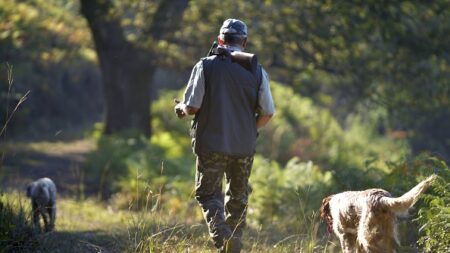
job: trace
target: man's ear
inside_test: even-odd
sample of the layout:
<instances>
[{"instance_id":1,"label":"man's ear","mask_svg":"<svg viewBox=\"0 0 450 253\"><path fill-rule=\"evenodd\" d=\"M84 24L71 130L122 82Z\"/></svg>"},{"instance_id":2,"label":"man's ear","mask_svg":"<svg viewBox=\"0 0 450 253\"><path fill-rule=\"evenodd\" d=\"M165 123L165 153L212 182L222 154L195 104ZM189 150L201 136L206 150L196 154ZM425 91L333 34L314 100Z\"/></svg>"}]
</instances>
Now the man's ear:
<instances>
[{"instance_id":1,"label":"man's ear","mask_svg":"<svg viewBox=\"0 0 450 253\"><path fill-rule=\"evenodd\" d=\"M242 43L243 50L245 47L246 49L247 43L247 38L245 38Z\"/></svg>"},{"instance_id":2,"label":"man's ear","mask_svg":"<svg viewBox=\"0 0 450 253\"><path fill-rule=\"evenodd\" d=\"M222 46L223 44L224 46L224 39L223 41L220 37L220 35L217 36L218 44Z\"/></svg>"}]
</instances>

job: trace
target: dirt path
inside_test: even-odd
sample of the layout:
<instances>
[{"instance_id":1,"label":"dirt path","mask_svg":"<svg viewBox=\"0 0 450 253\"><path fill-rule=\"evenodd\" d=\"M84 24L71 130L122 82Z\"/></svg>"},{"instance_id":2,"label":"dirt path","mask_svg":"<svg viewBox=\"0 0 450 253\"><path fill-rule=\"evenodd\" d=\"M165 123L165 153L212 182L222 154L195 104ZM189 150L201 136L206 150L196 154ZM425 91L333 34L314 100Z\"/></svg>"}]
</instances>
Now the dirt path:
<instances>
[{"instance_id":1,"label":"dirt path","mask_svg":"<svg viewBox=\"0 0 450 253\"><path fill-rule=\"evenodd\" d=\"M80 186L83 181L82 172L82 164L85 162L87 154L95 149L95 142L87 139L80 139L78 140L49 142L45 141L33 142L8 142L0 146L2 162L0 162L0 181L2 189L8 191L14 190L23 191L28 183L36 179L43 177L48 177L54 180L58 189L58 193L64 196L77 196L80 192Z\"/></svg>"}]
</instances>

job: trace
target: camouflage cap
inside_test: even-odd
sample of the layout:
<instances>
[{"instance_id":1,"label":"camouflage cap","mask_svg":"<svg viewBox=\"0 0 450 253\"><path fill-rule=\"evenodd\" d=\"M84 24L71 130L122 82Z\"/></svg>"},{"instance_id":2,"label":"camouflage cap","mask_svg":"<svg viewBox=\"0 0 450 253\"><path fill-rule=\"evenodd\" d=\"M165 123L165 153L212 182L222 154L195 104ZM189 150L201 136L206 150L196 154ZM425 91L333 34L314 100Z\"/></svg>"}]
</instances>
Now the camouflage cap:
<instances>
[{"instance_id":1,"label":"camouflage cap","mask_svg":"<svg viewBox=\"0 0 450 253\"><path fill-rule=\"evenodd\" d=\"M240 35L247 36L247 28L246 24L242 21L237 19L228 19L226 20L225 20L220 30L220 34L227 34Z\"/></svg>"}]
</instances>

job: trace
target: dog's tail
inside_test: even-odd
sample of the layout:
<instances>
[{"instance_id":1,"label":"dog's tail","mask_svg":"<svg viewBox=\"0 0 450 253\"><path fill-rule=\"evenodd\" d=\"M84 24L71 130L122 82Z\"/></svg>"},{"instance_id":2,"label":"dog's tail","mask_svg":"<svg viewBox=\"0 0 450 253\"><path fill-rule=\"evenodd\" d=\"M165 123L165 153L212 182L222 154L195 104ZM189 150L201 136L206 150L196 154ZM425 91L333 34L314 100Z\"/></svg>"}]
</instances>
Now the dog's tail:
<instances>
[{"instance_id":1,"label":"dog's tail","mask_svg":"<svg viewBox=\"0 0 450 253\"><path fill-rule=\"evenodd\" d=\"M322 202L322 204L320 208L320 218L321 220L326 222L327 224L327 229L330 234L332 233L332 226L333 222L330 210L330 205L329 203L331 199L331 196L327 196L329 197L324 198Z\"/></svg>"},{"instance_id":2,"label":"dog's tail","mask_svg":"<svg viewBox=\"0 0 450 253\"><path fill-rule=\"evenodd\" d=\"M388 197L382 197L379 203L383 206L394 212L399 213L407 211L411 207L415 204L419 197L421 193L423 193L432 183L437 176L434 173L433 175L424 180L417 185L409 191L401 196L396 198Z\"/></svg>"}]
</instances>

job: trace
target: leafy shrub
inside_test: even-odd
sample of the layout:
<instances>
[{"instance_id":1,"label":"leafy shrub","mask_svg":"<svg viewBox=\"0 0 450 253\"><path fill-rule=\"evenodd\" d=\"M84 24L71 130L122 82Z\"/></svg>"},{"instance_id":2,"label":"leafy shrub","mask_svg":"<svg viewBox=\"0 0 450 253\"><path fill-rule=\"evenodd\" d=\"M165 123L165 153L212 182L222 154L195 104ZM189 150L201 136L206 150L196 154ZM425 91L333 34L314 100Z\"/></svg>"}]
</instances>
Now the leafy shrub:
<instances>
[{"instance_id":1,"label":"leafy shrub","mask_svg":"<svg viewBox=\"0 0 450 253\"><path fill-rule=\"evenodd\" d=\"M258 142L257 151L265 157L275 160L283 165L287 163L293 157L298 157L303 161L312 161L322 170L332 171L335 177L335 190L361 189L370 186L376 186L390 170L385 161L397 161L410 153L405 140L395 140L377 133L376 123L382 112L374 111L364 116L350 115L345 122L345 130L333 116L329 110L315 105L311 99L300 96L292 89L275 82L271 82L271 88L275 103L276 111L274 118L268 126L261 130L261 134Z\"/></svg>"},{"instance_id":2,"label":"leafy shrub","mask_svg":"<svg viewBox=\"0 0 450 253\"><path fill-rule=\"evenodd\" d=\"M424 207L420 209L417 220L420 225L420 237L418 244L423 248L423 252L450 252L450 171L448 166L441 160L434 158L428 158L425 162L432 167L439 176L433 186L431 193L425 196Z\"/></svg>"},{"instance_id":3,"label":"leafy shrub","mask_svg":"<svg viewBox=\"0 0 450 253\"><path fill-rule=\"evenodd\" d=\"M97 150L89 155L86 167L87 171L95 181L100 182L98 190L100 191L103 197L107 197L116 192L121 191L130 193L139 192L144 196L146 191L158 192L163 188L172 187L179 180L185 180L192 175L192 170L193 158L187 158L184 152L179 151L176 143L169 133L163 133L159 134L155 133L150 141L141 136L134 137L132 136L107 136L101 137L98 141L98 146ZM192 181L190 177L188 181Z\"/></svg>"},{"instance_id":4,"label":"leafy shrub","mask_svg":"<svg viewBox=\"0 0 450 253\"><path fill-rule=\"evenodd\" d=\"M261 224L273 222L280 224L280 227L285 227L284 225L289 224L288 228L291 230L304 230L304 226L311 213L319 207L323 197L333 184L333 178L331 172L321 172L318 166L310 162L301 162L298 158L294 157L283 168L276 161L269 161L260 156L256 156L255 162L251 178L250 179L253 191L250 197L249 212L249 219L255 219L256 223Z\"/></svg>"},{"instance_id":5,"label":"leafy shrub","mask_svg":"<svg viewBox=\"0 0 450 253\"><path fill-rule=\"evenodd\" d=\"M152 104L152 135L150 139L130 133L122 135L102 136L102 125L98 123L90 135L98 140L97 150L88 156L87 170L95 180L101 182L99 188L103 199L115 194L112 200L122 207L128 207L133 202L132 207L139 209L149 205L161 207L163 203L170 202L174 203L191 197L193 187L195 158L191 150L191 141L188 134L189 128L189 120L180 120L173 114L174 98L179 96L180 91L167 91L162 93L159 99Z\"/></svg>"},{"instance_id":6,"label":"leafy shrub","mask_svg":"<svg viewBox=\"0 0 450 253\"><path fill-rule=\"evenodd\" d=\"M449 187L450 173L449 168L443 160L426 153L413 157L406 157L400 161L387 163L390 171L383 179L379 186L389 190L393 196L400 196L416 185L422 180L432 174L437 174L438 178L426 193L422 195L418 202L410 211L410 217L418 217L413 221L400 222L399 230L400 240L403 245L412 245L415 249L417 242L422 252L444 252L448 251L449 239L450 231L448 225L450 221L449 212L450 196L448 191Z\"/></svg>"}]
</instances>

